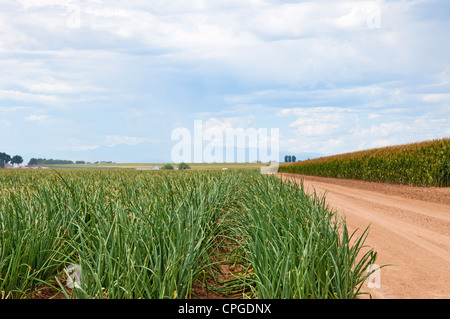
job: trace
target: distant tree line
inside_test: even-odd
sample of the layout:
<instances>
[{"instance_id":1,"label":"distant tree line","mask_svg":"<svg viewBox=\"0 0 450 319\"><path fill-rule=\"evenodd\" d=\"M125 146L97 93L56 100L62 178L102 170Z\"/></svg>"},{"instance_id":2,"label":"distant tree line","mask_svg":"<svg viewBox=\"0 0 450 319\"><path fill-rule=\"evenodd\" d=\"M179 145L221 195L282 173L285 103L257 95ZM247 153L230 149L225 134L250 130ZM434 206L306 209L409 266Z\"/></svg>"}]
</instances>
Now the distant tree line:
<instances>
[{"instance_id":1,"label":"distant tree line","mask_svg":"<svg viewBox=\"0 0 450 319\"><path fill-rule=\"evenodd\" d=\"M70 160L49 159L42 158L31 158L28 164L29 166L47 164L74 164L74 162Z\"/></svg>"},{"instance_id":2,"label":"distant tree line","mask_svg":"<svg viewBox=\"0 0 450 319\"><path fill-rule=\"evenodd\" d=\"M87 162L83 160L72 161L70 160L53 159L37 158L31 158L28 164L29 166L44 165L56 165L77 164L91 164L91 162ZM93 164L114 163L111 161L104 161L100 162L98 161Z\"/></svg>"},{"instance_id":3,"label":"distant tree line","mask_svg":"<svg viewBox=\"0 0 450 319\"><path fill-rule=\"evenodd\" d=\"M76 162L69 160L54 159L38 158L31 158L28 163L28 166L45 165L54 165L77 164L90 164L90 162L82 161L76 161ZM5 168L5 164L12 164L10 165L18 164L22 164L24 160L20 155L16 155L11 157L10 155L0 151L0 168ZM106 162L95 162L95 164L102 163L113 163L111 160Z\"/></svg>"},{"instance_id":4,"label":"distant tree line","mask_svg":"<svg viewBox=\"0 0 450 319\"><path fill-rule=\"evenodd\" d=\"M285 162L288 163L292 162L296 162L296 156L294 155L286 155L285 158Z\"/></svg>"},{"instance_id":5,"label":"distant tree line","mask_svg":"<svg viewBox=\"0 0 450 319\"><path fill-rule=\"evenodd\" d=\"M179 164L178 167L179 170L183 170L190 169L190 166L187 164L183 162ZM174 166L171 164L165 164L162 168L162 169L169 170L174 170Z\"/></svg>"},{"instance_id":6,"label":"distant tree line","mask_svg":"<svg viewBox=\"0 0 450 319\"><path fill-rule=\"evenodd\" d=\"M23 159L20 155L16 155L12 157L9 155L3 152L0 152L0 168L4 168L5 166L5 164L10 164L12 165L17 164L21 164L23 163Z\"/></svg>"}]
</instances>

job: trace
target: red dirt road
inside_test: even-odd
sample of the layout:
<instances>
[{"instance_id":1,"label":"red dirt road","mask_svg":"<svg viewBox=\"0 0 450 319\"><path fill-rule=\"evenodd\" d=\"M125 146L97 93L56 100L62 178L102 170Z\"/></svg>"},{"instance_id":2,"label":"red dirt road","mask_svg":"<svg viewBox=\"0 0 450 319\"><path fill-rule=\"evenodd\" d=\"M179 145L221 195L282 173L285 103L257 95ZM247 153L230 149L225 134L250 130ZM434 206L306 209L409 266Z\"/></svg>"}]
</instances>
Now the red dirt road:
<instances>
[{"instance_id":1,"label":"red dirt road","mask_svg":"<svg viewBox=\"0 0 450 319\"><path fill-rule=\"evenodd\" d=\"M345 216L349 233L357 230L357 236L369 225L369 234L365 243L378 253L377 265L391 265L380 269L380 288L369 288L365 283L362 290L368 292L376 299L432 299L437 298L450 299L450 188L426 188L359 181L305 176L283 173L276 174L283 179L295 179L298 183L303 178L305 189L309 192L315 191L319 194L326 193L326 199L330 208Z\"/></svg>"}]
</instances>

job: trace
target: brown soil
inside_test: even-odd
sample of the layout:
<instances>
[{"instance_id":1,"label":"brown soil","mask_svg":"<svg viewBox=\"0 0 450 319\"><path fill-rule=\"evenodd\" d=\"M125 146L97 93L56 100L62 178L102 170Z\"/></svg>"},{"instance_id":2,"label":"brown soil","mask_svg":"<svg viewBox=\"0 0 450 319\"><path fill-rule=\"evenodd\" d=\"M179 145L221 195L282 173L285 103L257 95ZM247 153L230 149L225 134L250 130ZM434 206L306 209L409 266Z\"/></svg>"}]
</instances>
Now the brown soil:
<instances>
[{"instance_id":1,"label":"brown soil","mask_svg":"<svg viewBox=\"0 0 450 319\"><path fill-rule=\"evenodd\" d=\"M346 218L347 227L350 232L356 231L356 235L361 234L363 230L369 227L369 234L365 243L378 253L377 265L390 265L380 269L380 288L369 288L365 282L362 290L371 294L374 299L430 299L439 298L446 299L450 298L450 188L428 188L339 179L306 176L294 174L279 173L276 175L283 179L290 179L299 182L303 180L305 190L319 194L325 194L328 206Z\"/></svg>"},{"instance_id":2,"label":"brown soil","mask_svg":"<svg viewBox=\"0 0 450 319\"><path fill-rule=\"evenodd\" d=\"M32 293L30 298L33 299L66 299L65 295L61 292L57 283L54 283L50 285L41 285ZM65 282L63 274L58 276L60 281L61 282ZM66 293L70 295L72 290L66 287Z\"/></svg>"},{"instance_id":3,"label":"brown soil","mask_svg":"<svg viewBox=\"0 0 450 319\"><path fill-rule=\"evenodd\" d=\"M66 299L66 297L61 293L55 289L49 288L43 288L43 289L36 291L31 297L31 299Z\"/></svg>"},{"instance_id":4,"label":"brown soil","mask_svg":"<svg viewBox=\"0 0 450 319\"><path fill-rule=\"evenodd\" d=\"M219 244L220 240L216 240L216 244L221 246L214 250L213 255L210 257L212 262L216 264L217 270L210 270L205 279L203 277L193 285L191 297L193 299L241 299L245 298L245 291L239 292L233 292L221 294L213 290L217 289L222 290L223 286L226 282L237 278L246 274L241 264L231 262L227 257L235 248L237 245L226 238L223 243ZM214 281L211 275L216 276L217 282ZM214 271L214 274L210 273Z\"/></svg>"},{"instance_id":5,"label":"brown soil","mask_svg":"<svg viewBox=\"0 0 450 319\"><path fill-rule=\"evenodd\" d=\"M219 284L216 284L212 279L208 278L207 281L207 285L204 285L198 281L194 285L192 289L192 299L242 299L244 295L243 293L236 293L229 295L224 295L211 290L211 287L220 288L221 282L235 278L236 268L232 265L227 264L223 264L218 266L220 269L220 274L218 274Z\"/></svg>"}]
</instances>

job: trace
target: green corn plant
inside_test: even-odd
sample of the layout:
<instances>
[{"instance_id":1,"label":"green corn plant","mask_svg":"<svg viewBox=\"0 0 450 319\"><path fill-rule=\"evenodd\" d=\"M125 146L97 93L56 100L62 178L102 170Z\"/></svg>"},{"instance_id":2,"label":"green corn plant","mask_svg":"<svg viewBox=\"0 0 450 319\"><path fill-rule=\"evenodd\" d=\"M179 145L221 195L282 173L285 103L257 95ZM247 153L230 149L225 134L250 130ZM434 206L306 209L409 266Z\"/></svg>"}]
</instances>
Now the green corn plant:
<instances>
[{"instance_id":1,"label":"green corn plant","mask_svg":"<svg viewBox=\"0 0 450 319\"><path fill-rule=\"evenodd\" d=\"M343 154L288 164L280 165L279 172L294 173L327 177L343 178L420 186L450 187L450 138L445 138L429 141L367 150Z\"/></svg>"}]
</instances>

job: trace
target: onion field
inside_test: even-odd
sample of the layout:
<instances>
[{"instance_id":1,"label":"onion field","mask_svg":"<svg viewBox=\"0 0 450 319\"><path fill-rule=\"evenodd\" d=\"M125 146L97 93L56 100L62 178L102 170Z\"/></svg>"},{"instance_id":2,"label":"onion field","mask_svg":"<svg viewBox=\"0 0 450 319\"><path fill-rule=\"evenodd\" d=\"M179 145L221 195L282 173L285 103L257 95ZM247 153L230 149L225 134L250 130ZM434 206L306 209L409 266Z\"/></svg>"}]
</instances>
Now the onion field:
<instances>
[{"instance_id":1,"label":"onion field","mask_svg":"<svg viewBox=\"0 0 450 319\"><path fill-rule=\"evenodd\" d=\"M367 268L376 261L377 253L364 245L368 228L359 237L348 233L345 221L327 207L324 197L306 193L302 186L254 171L140 171L119 169L113 170L0 171L0 287L1 299L34 298L42 292L51 297L69 298L144 299L199 298L198 290L206 290L224 297L289 299L300 298L357 298L368 275ZM75 277L69 268L75 266L78 272Z\"/></svg>"},{"instance_id":2,"label":"onion field","mask_svg":"<svg viewBox=\"0 0 450 319\"><path fill-rule=\"evenodd\" d=\"M407 184L417 186L450 187L450 138L435 140L389 147L378 148L303 161L281 165L279 171L284 172L327 177L343 178L399 184Z\"/></svg>"}]
</instances>

